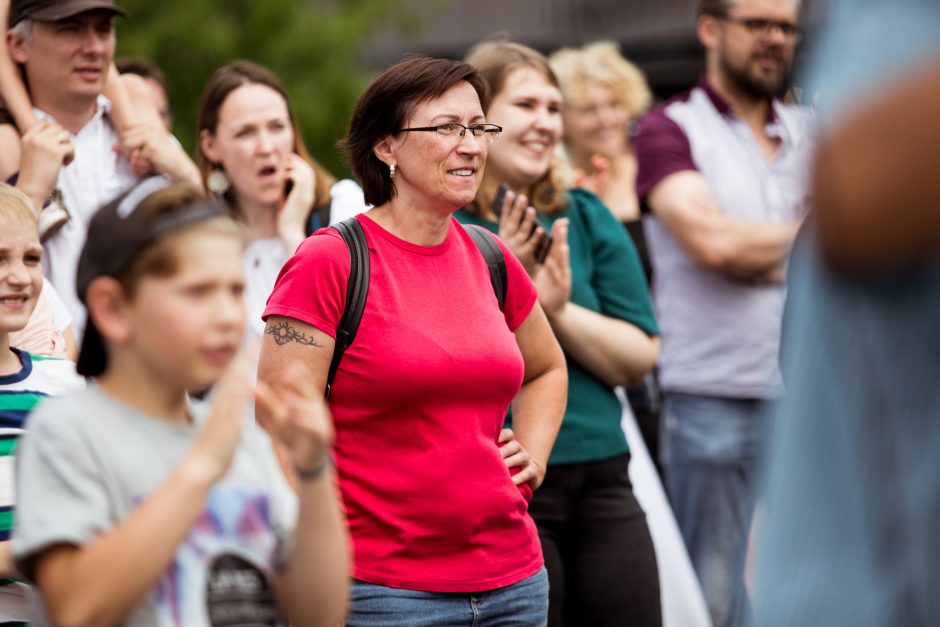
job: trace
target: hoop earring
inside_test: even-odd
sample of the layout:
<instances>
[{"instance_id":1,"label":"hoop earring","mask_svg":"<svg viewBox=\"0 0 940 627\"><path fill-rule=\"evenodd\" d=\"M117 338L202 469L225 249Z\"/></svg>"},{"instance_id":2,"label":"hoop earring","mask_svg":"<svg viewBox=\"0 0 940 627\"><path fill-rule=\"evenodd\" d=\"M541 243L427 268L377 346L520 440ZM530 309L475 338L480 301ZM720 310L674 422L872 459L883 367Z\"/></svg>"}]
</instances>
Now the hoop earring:
<instances>
[{"instance_id":1,"label":"hoop earring","mask_svg":"<svg viewBox=\"0 0 940 627\"><path fill-rule=\"evenodd\" d=\"M389 173L390 179L394 179L395 177L396 165L397 164L393 163L389 165Z\"/></svg>"},{"instance_id":2,"label":"hoop earring","mask_svg":"<svg viewBox=\"0 0 940 627\"><path fill-rule=\"evenodd\" d=\"M208 174L206 178L206 186L209 191L219 196L223 195L230 189L231 185L230 181L222 168L216 165Z\"/></svg>"}]
</instances>

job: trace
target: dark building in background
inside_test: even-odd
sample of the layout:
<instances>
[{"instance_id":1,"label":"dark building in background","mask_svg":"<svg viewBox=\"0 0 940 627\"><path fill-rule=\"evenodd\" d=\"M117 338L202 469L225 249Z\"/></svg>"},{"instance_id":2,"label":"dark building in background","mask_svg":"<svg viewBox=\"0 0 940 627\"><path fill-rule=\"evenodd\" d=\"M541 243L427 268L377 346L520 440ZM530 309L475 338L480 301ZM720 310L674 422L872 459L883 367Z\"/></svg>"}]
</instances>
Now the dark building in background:
<instances>
[{"instance_id":1,"label":"dark building in background","mask_svg":"<svg viewBox=\"0 0 940 627\"><path fill-rule=\"evenodd\" d=\"M618 42L624 55L643 70L657 96L664 97L693 85L704 68L704 57L695 33L695 0L406 0L423 23L413 36L387 33L375 38L367 51L367 62L381 68L409 52L420 52L435 56L461 58L475 42L504 31L512 38L548 54L563 46L577 46L604 39ZM812 22L822 1L808 2L803 0L805 21Z\"/></svg>"}]
</instances>

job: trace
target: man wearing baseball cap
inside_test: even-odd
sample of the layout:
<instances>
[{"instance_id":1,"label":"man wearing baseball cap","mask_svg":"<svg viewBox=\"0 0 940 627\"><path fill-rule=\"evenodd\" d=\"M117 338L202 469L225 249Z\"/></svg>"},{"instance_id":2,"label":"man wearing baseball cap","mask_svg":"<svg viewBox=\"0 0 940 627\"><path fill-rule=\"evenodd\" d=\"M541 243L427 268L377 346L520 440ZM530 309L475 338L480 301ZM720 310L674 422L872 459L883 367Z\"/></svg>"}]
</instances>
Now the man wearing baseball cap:
<instances>
[{"instance_id":1,"label":"man wearing baseball cap","mask_svg":"<svg viewBox=\"0 0 940 627\"><path fill-rule=\"evenodd\" d=\"M6 41L10 56L22 69L38 123L24 135L21 169L17 186L26 193L38 208L55 201L63 208L68 220L44 241L44 273L51 281L75 319L76 335L80 335L84 326L85 311L74 290L78 258L85 239L88 222L95 210L134 184L137 179L126 157L112 149L121 140L111 118L111 103L103 94L115 50L114 16L126 17L128 13L112 0L12 0ZM193 171L191 159L177 146L166 149L173 137L153 135L163 157L153 160L154 169L173 180L183 179ZM63 165L64 156L73 151L74 157L67 165Z\"/></svg>"}]
</instances>

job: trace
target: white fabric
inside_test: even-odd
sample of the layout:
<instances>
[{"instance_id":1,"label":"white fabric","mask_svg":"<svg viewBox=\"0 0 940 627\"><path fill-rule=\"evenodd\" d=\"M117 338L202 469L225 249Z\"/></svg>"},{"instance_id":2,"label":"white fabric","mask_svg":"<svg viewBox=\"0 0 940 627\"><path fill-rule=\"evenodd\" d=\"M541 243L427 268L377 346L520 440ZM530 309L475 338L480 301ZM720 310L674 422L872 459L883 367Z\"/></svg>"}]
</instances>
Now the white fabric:
<instances>
[{"instance_id":1,"label":"white fabric","mask_svg":"<svg viewBox=\"0 0 940 627\"><path fill-rule=\"evenodd\" d=\"M59 295L57 291L50 281L44 278L43 285L41 293L42 297L46 298L53 312L53 324L58 331L63 333L72 326L73 317Z\"/></svg>"},{"instance_id":2,"label":"white fabric","mask_svg":"<svg viewBox=\"0 0 940 627\"><path fill-rule=\"evenodd\" d=\"M292 254L279 237L252 241L246 248L243 258L246 280L245 299L248 318L247 336L262 339L265 323L260 319L281 268ZM331 189L330 223L333 224L363 212L366 208L362 190L356 182L349 179L344 179L334 184Z\"/></svg>"},{"instance_id":3,"label":"white fabric","mask_svg":"<svg viewBox=\"0 0 940 627\"><path fill-rule=\"evenodd\" d=\"M357 183L350 179L343 179L335 183L331 188L330 224L334 224L363 212L368 208L364 200L363 191Z\"/></svg>"},{"instance_id":4,"label":"white fabric","mask_svg":"<svg viewBox=\"0 0 940 627\"><path fill-rule=\"evenodd\" d=\"M248 320L246 332L249 337L261 338L264 331L264 323L261 318L267 301L281 268L291 255L283 241L279 237L251 241L246 248L243 259L246 281L244 296Z\"/></svg>"},{"instance_id":5,"label":"white fabric","mask_svg":"<svg viewBox=\"0 0 940 627\"><path fill-rule=\"evenodd\" d=\"M656 555L659 574L663 620L663 627L712 627L706 603L680 532L657 472L622 389L618 388L617 393L623 407L622 426L630 448L629 473L635 495L646 516Z\"/></svg>"},{"instance_id":6,"label":"white fabric","mask_svg":"<svg viewBox=\"0 0 940 627\"><path fill-rule=\"evenodd\" d=\"M85 326L86 312L76 293L75 285L78 259L84 243L90 218L98 208L131 186L136 180L126 160L113 150L119 136L107 117L111 106L106 97L100 95L94 117L72 138L75 158L68 166L62 166L56 186L61 190L71 219L44 244L43 269L74 319L74 328L77 337L81 337ZM56 122L50 115L34 108L34 113L38 119Z\"/></svg>"}]
</instances>

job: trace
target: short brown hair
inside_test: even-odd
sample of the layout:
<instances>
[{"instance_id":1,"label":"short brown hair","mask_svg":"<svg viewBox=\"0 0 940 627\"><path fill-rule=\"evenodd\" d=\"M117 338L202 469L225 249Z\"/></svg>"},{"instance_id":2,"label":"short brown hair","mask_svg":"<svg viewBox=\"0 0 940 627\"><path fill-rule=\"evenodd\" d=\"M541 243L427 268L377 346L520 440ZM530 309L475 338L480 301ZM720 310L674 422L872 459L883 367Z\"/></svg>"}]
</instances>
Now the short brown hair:
<instances>
[{"instance_id":1,"label":"short brown hair","mask_svg":"<svg viewBox=\"0 0 940 627\"><path fill-rule=\"evenodd\" d=\"M243 85L252 84L259 84L274 90L284 99L291 124L293 129L294 141L293 151L306 161L313 169L315 174L314 200L312 209L327 205L330 201L330 188L336 179L312 157L304 144L298 123L284 86L273 72L257 64L242 59L219 68L211 77L203 93L198 114L198 129L200 133L204 130L214 136L218 127L220 109L231 92ZM215 166L203 152L201 142L197 142L196 162L203 176L203 182ZM225 198L231 206L232 198Z\"/></svg>"},{"instance_id":2,"label":"short brown hair","mask_svg":"<svg viewBox=\"0 0 940 627\"><path fill-rule=\"evenodd\" d=\"M360 98L353 113L346 138L340 142L349 166L361 183L366 203L378 206L389 202L397 192L386 165L375 156L373 147L388 135L398 135L414 108L420 103L440 97L452 87L462 81L468 82L476 92L485 112L489 103L487 86L475 68L463 62L414 54L406 56L403 60L382 72L369 86Z\"/></svg>"}]
</instances>

